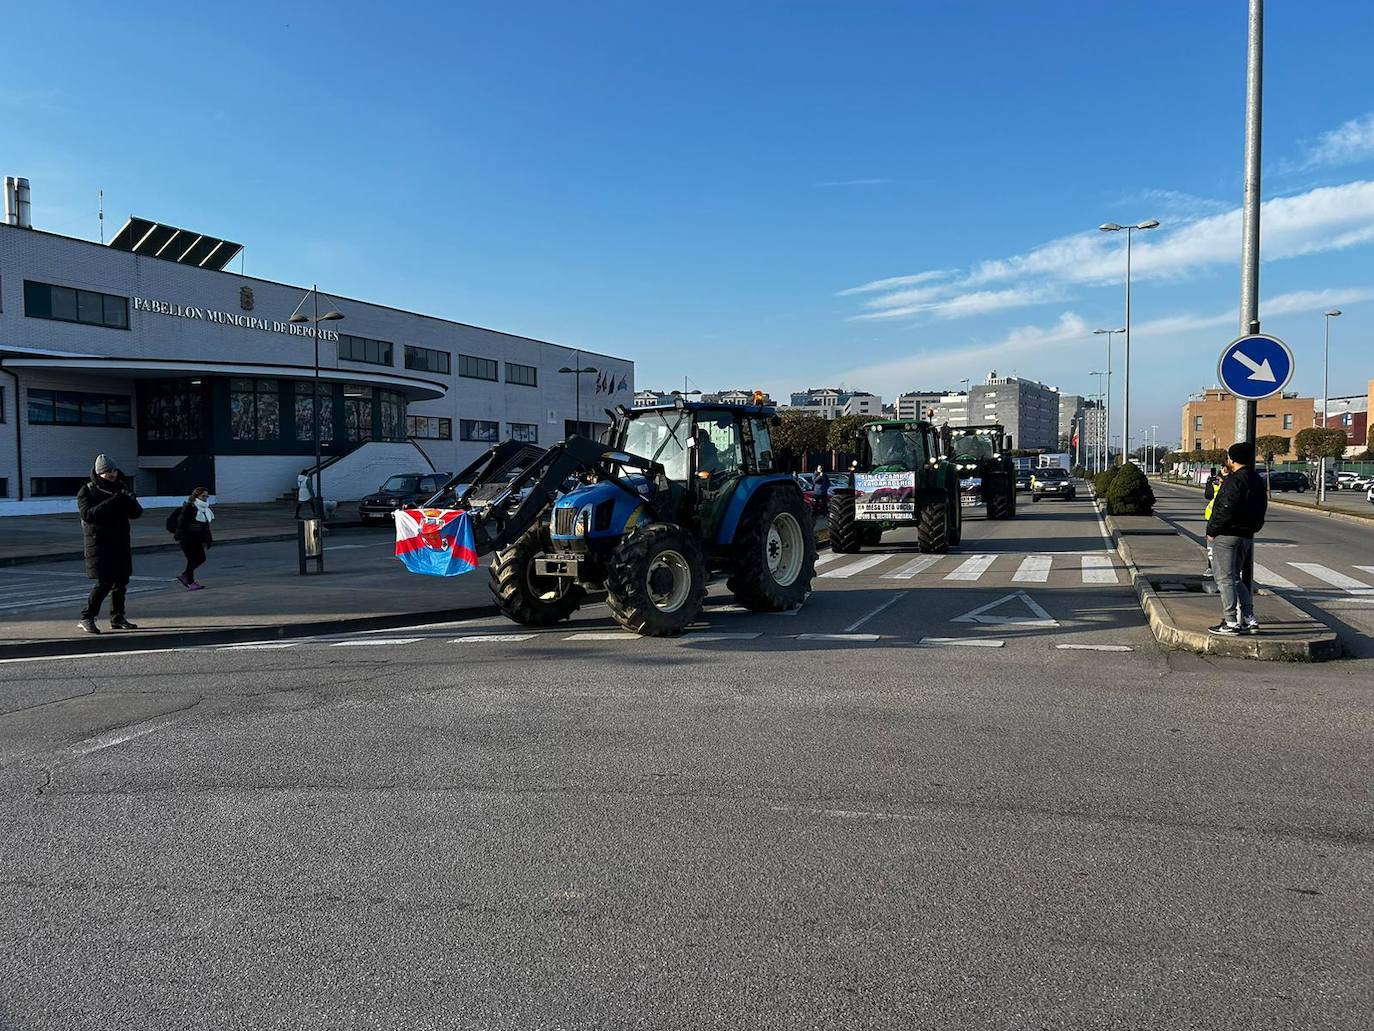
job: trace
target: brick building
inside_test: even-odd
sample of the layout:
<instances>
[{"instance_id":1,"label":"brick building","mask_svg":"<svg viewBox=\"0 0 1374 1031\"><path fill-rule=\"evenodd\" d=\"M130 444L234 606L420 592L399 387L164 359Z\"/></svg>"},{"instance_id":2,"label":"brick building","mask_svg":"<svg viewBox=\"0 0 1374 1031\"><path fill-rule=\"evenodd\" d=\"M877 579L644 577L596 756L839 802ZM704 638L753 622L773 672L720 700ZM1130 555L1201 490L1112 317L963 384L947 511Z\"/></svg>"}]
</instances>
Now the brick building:
<instances>
[{"instance_id":1,"label":"brick building","mask_svg":"<svg viewBox=\"0 0 1374 1031\"><path fill-rule=\"evenodd\" d=\"M1210 388L1192 396L1182 407L1181 449L1185 451L1199 449L1224 449L1235 441L1236 398L1221 388ZM1292 438L1301 430L1317 425L1318 419L1313 397L1300 397L1294 393L1285 393L1258 401L1256 435L1276 434ZM1287 456L1277 455L1280 460Z\"/></svg>"}]
</instances>

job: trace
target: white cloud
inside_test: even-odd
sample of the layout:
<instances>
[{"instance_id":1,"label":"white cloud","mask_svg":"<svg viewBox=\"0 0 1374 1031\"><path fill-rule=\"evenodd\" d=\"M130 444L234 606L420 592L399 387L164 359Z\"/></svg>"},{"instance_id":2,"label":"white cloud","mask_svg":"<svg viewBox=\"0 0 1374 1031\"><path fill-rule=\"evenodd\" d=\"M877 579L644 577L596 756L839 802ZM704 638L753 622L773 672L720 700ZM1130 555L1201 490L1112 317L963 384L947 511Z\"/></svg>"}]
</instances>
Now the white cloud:
<instances>
[{"instance_id":1,"label":"white cloud","mask_svg":"<svg viewBox=\"0 0 1374 1031\"><path fill-rule=\"evenodd\" d=\"M1340 126L1322 134L1311 148L1303 164L1307 168L1347 164L1374 158L1374 112L1359 118L1351 119Z\"/></svg>"},{"instance_id":2,"label":"white cloud","mask_svg":"<svg viewBox=\"0 0 1374 1031\"><path fill-rule=\"evenodd\" d=\"M1071 287L1117 284L1124 280L1124 234L1089 231L1051 241L1022 254L979 262L961 276L942 270L878 280L842 291L842 295L865 293L877 294L864 302L863 320L919 317L954 318L1062 299ZM1262 207L1262 257L1267 261L1340 250L1374 241L1374 181L1357 181L1267 200ZM1133 278L1140 280L1174 279L1212 267L1234 264L1240 259L1241 209L1234 209L1136 235L1133 250Z\"/></svg>"}]
</instances>

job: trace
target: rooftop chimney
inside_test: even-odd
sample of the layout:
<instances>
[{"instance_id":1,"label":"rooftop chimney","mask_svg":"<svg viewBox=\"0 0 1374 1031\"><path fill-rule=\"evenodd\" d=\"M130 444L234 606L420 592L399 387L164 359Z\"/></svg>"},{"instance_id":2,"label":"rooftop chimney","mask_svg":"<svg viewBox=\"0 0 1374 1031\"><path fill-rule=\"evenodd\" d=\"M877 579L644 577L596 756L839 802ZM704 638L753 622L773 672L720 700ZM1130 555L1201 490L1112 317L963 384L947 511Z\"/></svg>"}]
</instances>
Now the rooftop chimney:
<instances>
[{"instance_id":1,"label":"rooftop chimney","mask_svg":"<svg viewBox=\"0 0 1374 1031\"><path fill-rule=\"evenodd\" d=\"M26 178L10 176L5 176L5 220L7 225L23 228L32 228L31 213L30 184Z\"/></svg>"}]
</instances>

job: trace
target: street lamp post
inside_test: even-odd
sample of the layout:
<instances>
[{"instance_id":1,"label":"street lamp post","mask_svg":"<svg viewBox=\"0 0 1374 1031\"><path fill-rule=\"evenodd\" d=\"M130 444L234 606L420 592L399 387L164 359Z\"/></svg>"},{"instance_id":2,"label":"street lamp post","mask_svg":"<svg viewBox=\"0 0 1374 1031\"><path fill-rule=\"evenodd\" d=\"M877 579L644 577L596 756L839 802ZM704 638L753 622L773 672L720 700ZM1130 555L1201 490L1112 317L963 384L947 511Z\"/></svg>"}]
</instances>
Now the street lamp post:
<instances>
[{"instance_id":1,"label":"street lamp post","mask_svg":"<svg viewBox=\"0 0 1374 1031\"><path fill-rule=\"evenodd\" d=\"M1105 374L1106 382L1103 401L1104 407L1104 440L1108 435L1107 430L1111 424L1110 402L1112 367L1112 337L1117 334L1125 334L1125 327L1113 330L1099 328L1093 331L1094 335L1107 335L1106 366ZM1110 455L1109 450L1104 453L1104 469L1110 462Z\"/></svg>"},{"instance_id":2,"label":"street lamp post","mask_svg":"<svg viewBox=\"0 0 1374 1031\"><path fill-rule=\"evenodd\" d=\"M563 374L572 374L575 378L575 404L576 408L575 429L580 432L581 428L580 389L581 376L588 374L596 374L599 370L593 367L580 367L580 352L575 352L575 367L562 366L558 371Z\"/></svg>"},{"instance_id":3,"label":"street lamp post","mask_svg":"<svg viewBox=\"0 0 1374 1031\"><path fill-rule=\"evenodd\" d=\"M1125 336L1122 435L1127 452L1129 450L1130 420L1130 375L1131 311L1131 253L1132 235L1134 231L1153 229L1160 225L1158 220L1150 219L1136 225L1124 226L1113 223L1105 223L1098 228L1106 233L1120 231L1124 228L1127 233L1127 251L1125 293ZM1123 452L1123 465L1128 459L1128 455Z\"/></svg>"},{"instance_id":4,"label":"street lamp post","mask_svg":"<svg viewBox=\"0 0 1374 1031\"><path fill-rule=\"evenodd\" d=\"M332 307L322 315L319 310L319 291L316 283L307 295L312 301L313 315L308 316L300 310L305 301L304 297L288 320L294 324L311 324L314 343L312 407L312 435L314 442L315 461L314 470L314 500L312 506L317 518L322 519L325 513L322 489L322 463L319 409L320 377L319 343L321 322L342 320L344 315ZM323 572L323 539L321 536L316 565L318 572Z\"/></svg>"},{"instance_id":5,"label":"street lamp post","mask_svg":"<svg viewBox=\"0 0 1374 1031\"><path fill-rule=\"evenodd\" d=\"M1331 318L1342 316L1341 310L1332 308L1324 313L1324 338L1322 428L1326 429L1329 416L1329 338L1330 322ZM1326 457L1322 456L1319 469L1320 483L1318 490L1318 503L1324 503L1326 499Z\"/></svg>"},{"instance_id":6,"label":"street lamp post","mask_svg":"<svg viewBox=\"0 0 1374 1031\"><path fill-rule=\"evenodd\" d=\"M1106 412L1105 406L1103 410L1102 438L1098 443L1094 456L1097 471L1102 471L1105 467L1105 443L1106 429L1108 424L1106 420ZM1110 374L1103 371L1093 371L1088 374L1098 378L1098 391L1095 397L1104 407L1107 401L1103 389L1103 377Z\"/></svg>"},{"instance_id":7,"label":"street lamp post","mask_svg":"<svg viewBox=\"0 0 1374 1031\"><path fill-rule=\"evenodd\" d=\"M1153 424L1150 427L1150 451L1149 458L1147 462L1147 470L1152 474L1158 474L1157 437L1157 431L1159 427Z\"/></svg>"}]
</instances>

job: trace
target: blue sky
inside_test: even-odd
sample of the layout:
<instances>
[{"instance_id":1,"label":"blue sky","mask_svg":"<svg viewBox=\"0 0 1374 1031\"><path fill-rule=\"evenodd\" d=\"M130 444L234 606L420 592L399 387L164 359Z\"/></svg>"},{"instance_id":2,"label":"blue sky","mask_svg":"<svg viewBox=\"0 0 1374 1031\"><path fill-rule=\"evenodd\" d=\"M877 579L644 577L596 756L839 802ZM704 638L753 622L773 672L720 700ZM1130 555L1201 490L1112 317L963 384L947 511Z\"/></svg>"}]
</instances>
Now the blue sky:
<instances>
[{"instance_id":1,"label":"blue sky","mask_svg":"<svg viewBox=\"0 0 1374 1031\"><path fill-rule=\"evenodd\" d=\"M841 383L890 396L1008 371L1089 393L1104 350L1090 329L1122 322L1121 243L1095 231L1096 224L1160 218L1163 228L1137 238L1133 391L1136 422L1175 440L1183 396L1214 381L1216 356L1236 331L1245 33L1245 0L1208 0L648 3L627 2L393 5L232 5L44 3L27 9L29 44L8 50L0 97L4 172L31 178L38 227L94 238L96 189L104 188L109 233L131 212L242 240L248 272L633 358L639 385L788 389ZM1347 0L1270 3L1267 23L1262 317L1298 354L1294 388L1320 394L1322 310L1335 303L1348 313L1333 324L1332 394L1362 392L1374 369L1374 82L1367 69L1374 5Z\"/></svg>"}]
</instances>

